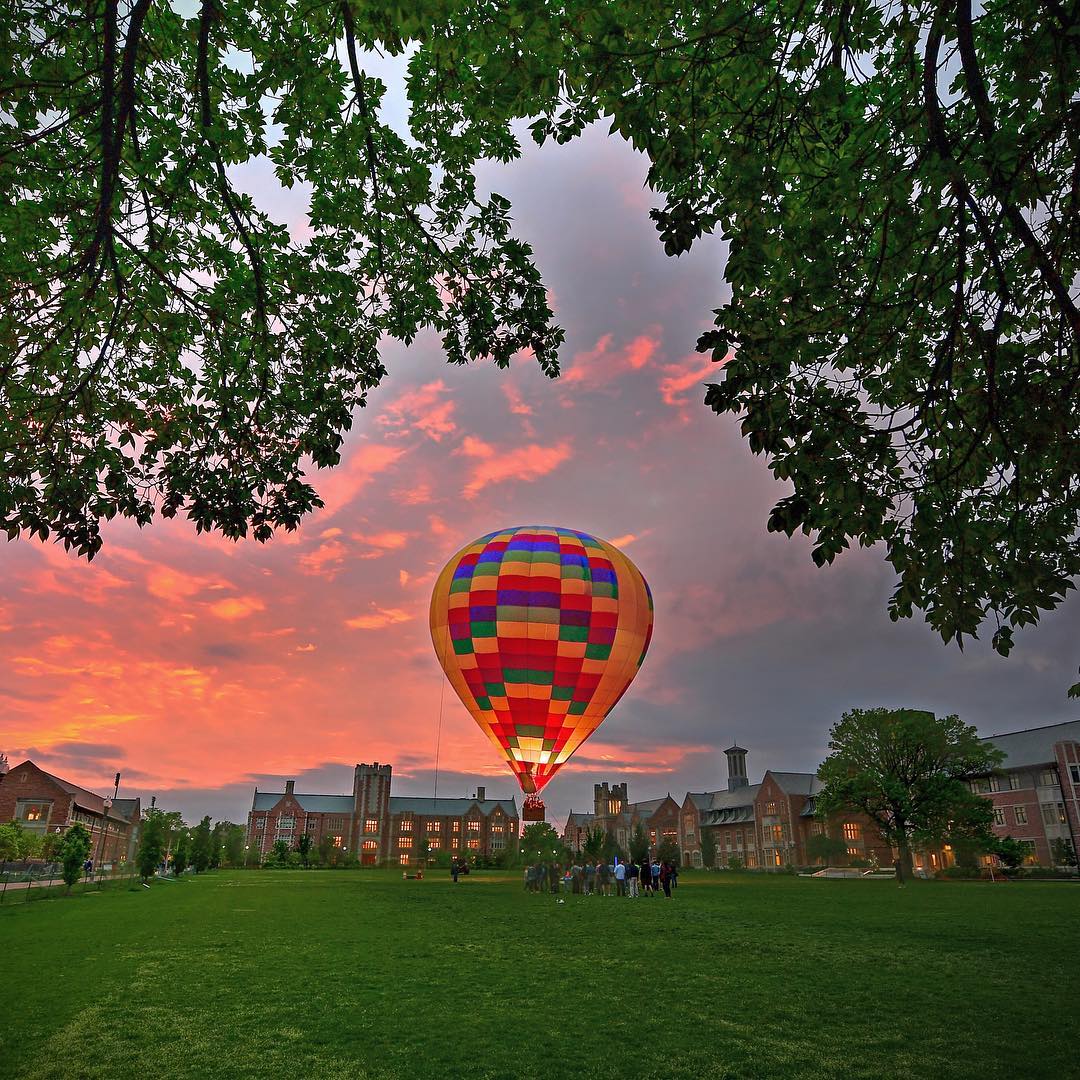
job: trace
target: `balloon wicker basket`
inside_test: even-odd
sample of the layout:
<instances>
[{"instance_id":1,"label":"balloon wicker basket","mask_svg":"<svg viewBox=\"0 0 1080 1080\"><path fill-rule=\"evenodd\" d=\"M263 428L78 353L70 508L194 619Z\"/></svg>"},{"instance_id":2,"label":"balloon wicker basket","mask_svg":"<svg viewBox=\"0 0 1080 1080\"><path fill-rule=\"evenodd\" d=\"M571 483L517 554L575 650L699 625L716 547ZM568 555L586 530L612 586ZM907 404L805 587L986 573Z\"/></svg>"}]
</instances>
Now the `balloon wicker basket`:
<instances>
[{"instance_id":1,"label":"balloon wicker basket","mask_svg":"<svg viewBox=\"0 0 1080 1080\"><path fill-rule=\"evenodd\" d=\"M523 801L522 819L526 822L541 822L545 821L546 815L546 808L542 799L536 793L525 797Z\"/></svg>"}]
</instances>

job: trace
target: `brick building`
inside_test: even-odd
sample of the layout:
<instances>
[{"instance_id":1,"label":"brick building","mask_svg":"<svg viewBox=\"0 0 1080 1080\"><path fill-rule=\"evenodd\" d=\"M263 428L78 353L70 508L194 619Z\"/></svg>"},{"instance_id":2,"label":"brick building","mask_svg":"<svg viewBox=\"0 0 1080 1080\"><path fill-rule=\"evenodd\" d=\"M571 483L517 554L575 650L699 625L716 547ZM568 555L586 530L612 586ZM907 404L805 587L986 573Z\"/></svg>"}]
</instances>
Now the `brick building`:
<instances>
[{"instance_id":1,"label":"brick building","mask_svg":"<svg viewBox=\"0 0 1080 1080\"><path fill-rule=\"evenodd\" d=\"M255 792L248 820L247 844L265 855L279 839L294 848L301 835L310 835L316 848L327 835L349 857L357 857L363 865L415 865L422 859L425 845L431 859L443 853L492 857L517 840L519 817L514 799L487 799L485 789L480 786L474 799L430 798L391 795L392 766L377 763L355 765L353 792L347 795L296 793L294 780L287 781L284 792Z\"/></svg>"},{"instance_id":2,"label":"brick building","mask_svg":"<svg viewBox=\"0 0 1080 1080\"><path fill-rule=\"evenodd\" d=\"M18 821L24 829L42 834L63 832L76 821L83 825L91 835L91 857L107 866L120 861L133 859L138 844L141 807L139 798L109 800L109 806L105 798L41 769L28 759L0 776L0 822Z\"/></svg>"},{"instance_id":3,"label":"brick building","mask_svg":"<svg viewBox=\"0 0 1080 1080\"><path fill-rule=\"evenodd\" d=\"M643 826L652 848L668 837L678 842L678 824L679 806L669 793L663 798L632 803L628 799L628 786L626 782L612 785L606 782L594 785L594 804L592 813L579 813L571 811L561 837L572 851L578 852L582 850L588 831L597 828L609 833L622 850L628 850L631 835L639 823Z\"/></svg>"}]
</instances>

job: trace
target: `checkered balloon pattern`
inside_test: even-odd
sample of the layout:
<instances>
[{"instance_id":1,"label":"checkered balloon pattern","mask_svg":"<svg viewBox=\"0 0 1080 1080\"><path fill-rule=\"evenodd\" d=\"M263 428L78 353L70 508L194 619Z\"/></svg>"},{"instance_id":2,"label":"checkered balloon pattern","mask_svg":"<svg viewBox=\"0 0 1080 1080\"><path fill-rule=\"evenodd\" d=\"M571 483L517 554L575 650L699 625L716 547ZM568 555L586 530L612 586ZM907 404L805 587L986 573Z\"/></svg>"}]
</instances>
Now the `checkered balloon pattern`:
<instances>
[{"instance_id":1,"label":"checkered balloon pattern","mask_svg":"<svg viewBox=\"0 0 1080 1080\"><path fill-rule=\"evenodd\" d=\"M509 763L526 795L539 792L612 710L636 674L648 649L653 623L652 597L647 583L635 565L613 545L582 532L563 528L527 526L491 533L466 546L451 559L438 578L431 601L430 626L436 653L453 687L476 721Z\"/></svg>"}]
</instances>

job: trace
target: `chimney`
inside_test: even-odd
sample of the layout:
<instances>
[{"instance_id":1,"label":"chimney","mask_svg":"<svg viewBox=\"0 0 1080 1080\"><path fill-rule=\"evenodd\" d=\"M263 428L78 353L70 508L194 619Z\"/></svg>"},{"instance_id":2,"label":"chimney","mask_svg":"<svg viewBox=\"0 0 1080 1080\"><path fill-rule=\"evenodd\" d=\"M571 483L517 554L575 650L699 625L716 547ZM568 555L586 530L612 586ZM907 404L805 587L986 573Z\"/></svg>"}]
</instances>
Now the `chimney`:
<instances>
[{"instance_id":1,"label":"chimney","mask_svg":"<svg viewBox=\"0 0 1080 1080\"><path fill-rule=\"evenodd\" d=\"M479 803L485 801L485 786L478 786L477 790L476 799Z\"/></svg>"},{"instance_id":2,"label":"chimney","mask_svg":"<svg viewBox=\"0 0 1080 1080\"><path fill-rule=\"evenodd\" d=\"M295 781L291 779L286 781L285 788L285 795L293 795L294 791Z\"/></svg>"},{"instance_id":3,"label":"chimney","mask_svg":"<svg viewBox=\"0 0 1080 1080\"><path fill-rule=\"evenodd\" d=\"M732 791L749 786L746 770L746 759L747 751L736 744L725 751L728 762L728 790Z\"/></svg>"},{"instance_id":4,"label":"chimney","mask_svg":"<svg viewBox=\"0 0 1080 1080\"><path fill-rule=\"evenodd\" d=\"M9 771L9 764L8 759L5 753L0 752L0 778Z\"/></svg>"}]
</instances>

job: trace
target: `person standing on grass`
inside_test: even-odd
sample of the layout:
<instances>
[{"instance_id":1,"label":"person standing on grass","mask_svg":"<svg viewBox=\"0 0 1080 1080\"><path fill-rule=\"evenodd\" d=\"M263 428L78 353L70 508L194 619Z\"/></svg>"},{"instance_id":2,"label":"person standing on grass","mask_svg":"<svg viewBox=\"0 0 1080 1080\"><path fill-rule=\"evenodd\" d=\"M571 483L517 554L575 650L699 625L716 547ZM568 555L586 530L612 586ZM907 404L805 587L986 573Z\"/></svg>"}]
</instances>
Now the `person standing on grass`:
<instances>
[{"instance_id":1,"label":"person standing on grass","mask_svg":"<svg viewBox=\"0 0 1080 1080\"><path fill-rule=\"evenodd\" d=\"M664 892L665 898L671 898L671 890L672 868L670 863L666 861L660 865L659 878Z\"/></svg>"},{"instance_id":2,"label":"person standing on grass","mask_svg":"<svg viewBox=\"0 0 1080 1080\"><path fill-rule=\"evenodd\" d=\"M591 895L595 884L595 866L591 863L586 863L584 869L585 895Z\"/></svg>"},{"instance_id":3,"label":"person standing on grass","mask_svg":"<svg viewBox=\"0 0 1080 1080\"><path fill-rule=\"evenodd\" d=\"M450 867L451 875L453 883L458 883L459 875L459 865L457 859L453 857Z\"/></svg>"},{"instance_id":4,"label":"person standing on grass","mask_svg":"<svg viewBox=\"0 0 1080 1080\"><path fill-rule=\"evenodd\" d=\"M630 898L637 898L639 894L639 877L640 869L632 857L626 868L626 875L628 890L628 894Z\"/></svg>"},{"instance_id":5,"label":"person standing on grass","mask_svg":"<svg viewBox=\"0 0 1080 1080\"><path fill-rule=\"evenodd\" d=\"M609 894L609 887L610 867L605 863L601 862L597 864L597 881L599 894L605 896Z\"/></svg>"},{"instance_id":6,"label":"person standing on grass","mask_svg":"<svg viewBox=\"0 0 1080 1080\"><path fill-rule=\"evenodd\" d=\"M660 873L661 869L660 863L658 857L653 860L651 868L651 873L652 877L654 894L658 893L661 887Z\"/></svg>"},{"instance_id":7,"label":"person standing on grass","mask_svg":"<svg viewBox=\"0 0 1080 1080\"><path fill-rule=\"evenodd\" d=\"M614 872L616 884L616 895L622 897L626 897L626 864L617 861Z\"/></svg>"},{"instance_id":8,"label":"person standing on grass","mask_svg":"<svg viewBox=\"0 0 1080 1080\"><path fill-rule=\"evenodd\" d=\"M651 863L647 854L640 867L640 882L645 896L653 896L653 881Z\"/></svg>"}]
</instances>

